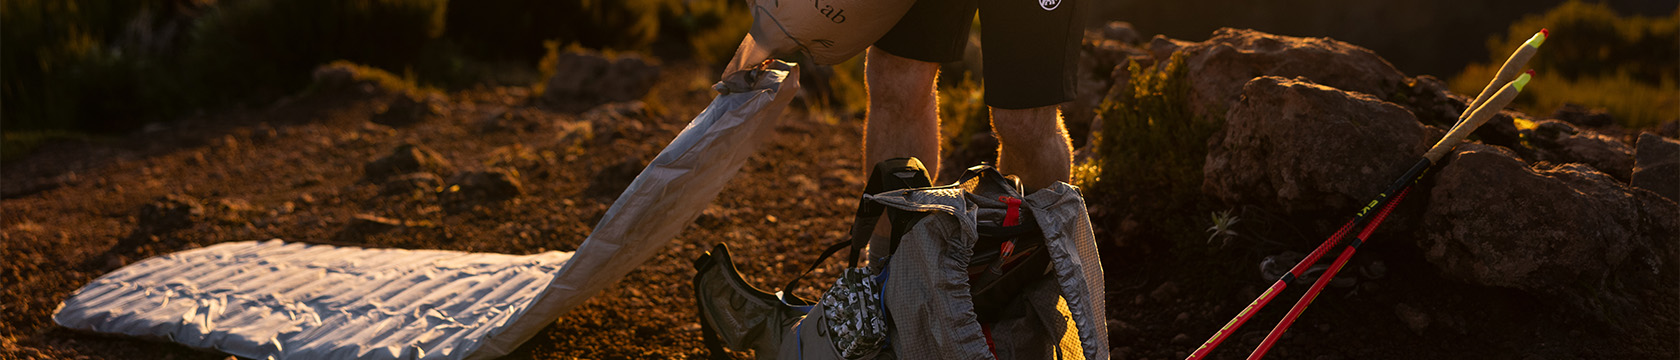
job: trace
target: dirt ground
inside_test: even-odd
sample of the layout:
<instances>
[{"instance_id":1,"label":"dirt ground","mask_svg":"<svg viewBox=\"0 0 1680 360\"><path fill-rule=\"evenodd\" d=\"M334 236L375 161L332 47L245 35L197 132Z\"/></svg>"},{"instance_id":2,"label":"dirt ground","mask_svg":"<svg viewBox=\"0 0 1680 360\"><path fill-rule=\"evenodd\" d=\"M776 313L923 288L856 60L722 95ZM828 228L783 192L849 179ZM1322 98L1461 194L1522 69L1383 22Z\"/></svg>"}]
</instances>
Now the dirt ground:
<instances>
[{"instance_id":1,"label":"dirt ground","mask_svg":"<svg viewBox=\"0 0 1680 360\"><path fill-rule=\"evenodd\" d=\"M220 112L115 140L51 143L30 157L3 165L4 201L0 203L0 266L0 359L220 359L228 356L157 341L70 331L49 319L58 303L97 276L150 257L222 242L273 238L372 247L454 250L518 254L575 249L629 180L711 100L709 68L669 64L655 90L658 104L610 106L580 115L552 113L536 107L525 88L488 88L450 94L445 116L406 126L377 125L368 120L386 100L375 98L301 96L266 105ZM604 359L697 358L706 356L693 309L691 261L718 242L728 243L748 280L766 287L781 283L815 259L822 245L842 237L859 189L861 119L816 115L796 103L784 117L775 139L747 163L714 204L663 251L623 280L535 336L508 359ZM1672 299L1650 310L1650 323L1610 325L1542 298L1517 291L1477 287L1440 278L1413 248L1378 239L1359 253L1355 286L1327 289L1270 354L1279 359L1514 358L1675 358L1680 342L1676 288L1651 289L1650 297ZM1102 210L1116 199L1091 199L1104 255L1113 357L1123 359L1183 358L1267 286L1255 270L1262 257L1280 249L1231 247L1199 252L1144 248L1120 238L1125 214ZM504 201L482 201L426 191L392 193L364 177L364 166L403 144L422 144L447 158L451 172L499 168L517 170L523 193ZM1299 285L1284 294L1215 353L1215 358L1244 357L1307 286ZM164 196L197 201L202 211L177 222L156 214ZM828 283L843 261L833 261L811 284ZM1313 244L1292 244L1280 247L1306 252ZM367 220L369 215L394 220L396 225Z\"/></svg>"}]
</instances>

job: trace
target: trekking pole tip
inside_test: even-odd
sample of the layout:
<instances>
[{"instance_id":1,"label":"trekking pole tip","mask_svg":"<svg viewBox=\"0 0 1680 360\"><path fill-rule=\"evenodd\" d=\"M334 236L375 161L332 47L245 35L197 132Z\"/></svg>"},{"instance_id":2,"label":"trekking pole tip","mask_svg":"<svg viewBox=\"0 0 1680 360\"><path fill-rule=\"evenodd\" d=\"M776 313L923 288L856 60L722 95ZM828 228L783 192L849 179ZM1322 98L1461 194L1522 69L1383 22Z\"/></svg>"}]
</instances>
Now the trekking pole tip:
<instances>
[{"instance_id":1,"label":"trekking pole tip","mask_svg":"<svg viewBox=\"0 0 1680 360\"><path fill-rule=\"evenodd\" d=\"M1527 46L1536 48L1540 47L1543 43L1549 36L1549 30L1544 28L1537 33L1528 40L1525 44Z\"/></svg>"}]
</instances>

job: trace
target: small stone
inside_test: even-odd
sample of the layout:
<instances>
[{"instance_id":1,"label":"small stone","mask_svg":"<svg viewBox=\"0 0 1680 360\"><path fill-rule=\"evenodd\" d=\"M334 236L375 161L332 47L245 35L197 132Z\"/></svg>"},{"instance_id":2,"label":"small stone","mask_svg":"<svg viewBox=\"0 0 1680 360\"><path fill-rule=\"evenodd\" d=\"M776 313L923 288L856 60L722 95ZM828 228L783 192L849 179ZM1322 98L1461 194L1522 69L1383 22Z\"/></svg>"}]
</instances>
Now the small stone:
<instances>
[{"instance_id":1,"label":"small stone","mask_svg":"<svg viewBox=\"0 0 1680 360\"><path fill-rule=\"evenodd\" d=\"M1632 173L1631 186L1647 189L1671 200L1680 200L1680 141L1649 133L1641 133L1635 145L1635 164Z\"/></svg>"},{"instance_id":2,"label":"small stone","mask_svg":"<svg viewBox=\"0 0 1680 360\"><path fill-rule=\"evenodd\" d=\"M386 181L382 186L380 193L383 195L406 194L420 194L437 192L444 184L443 180L435 174L423 172L417 172L396 177Z\"/></svg>"},{"instance_id":3,"label":"small stone","mask_svg":"<svg viewBox=\"0 0 1680 360\"><path fill-rule=\"evenodd\" d=\"M1431 324L1431 319L1429 315L1418 309L1404 303L1400 303L1395 306L1395 314L1413 331L1421 335L1426 328Z\"/></svg>"},{"instance_id":4,"label":"small stone","mask_svg":"<svg viewBox=\"0 0 1680 360\"><path fill-rule=\"evenodd\" d=\"M1181 322L1189 319L1190 315L1188 312L1181 312L1176 316L1175 320Z\"/></svg>"},{"instance_id":5,"label":"small stone","mask_svg":"<svg viewBox=\"0 0 1680 360\"><path fill-rule=\"evenodd\" d=\"M1180 333L1171 338L1170 343L1175 344L1182 345L1190 343L1190 337L1186 334Z\"/></svg>"},{"instance_id":6,"label":"small stone","mask_svg":"<svg viewBox=\"0 0 1680 360\"><path fill-rule=\"evenodd\" d=\"M388 155L368 163L364 167L364 176L370 179L383 179L387 177L421 171L436 173L442 173L450 167L450 163L435 151L425 146L414 144L405 144L396 148Z\"/></svg>"},{"instance_id":7,"label":"small stone","mask_svg":"<svg viewBox=\"0 0 1680 360\"><path fill-rule=\"evenodd\" d=\"M804 175L793 175L785 180L786 183L791 185L800 194L812 194L816 193L821 189L817 182Z\"/></svg>"},{"instance_id":8,"label":"small stone","mask_svg":"<svg viewBox=\"0 0 1680 360\"><path fill-rule=\"evenodd\" d=\"M589 187L585 191L586 195L602 198L617 198L639 174L644 169L645 164L640 157L627 157L620 161L598 172L594 175Z\"/></svg>"},{"instance_id":9,"label":"small stone","mask_svg":"<svg viewBox=\"0 0 1680 360\"><path fill-rule=\"evenodd\" d=\"M1103 37L1109 39L1129 43L1137 43L1142 40L1142 36L1136 31L1131 23L1122 21L1112 21L1107 23L1103 29Z\"/></svg>"},{"instance_id":10,"label":"small stone","mask_svg":"<svg viewBox=\"0 0 1680 360\"><path fill-rule=\"evenodd\" d=\"M1166 281L1160 285L1148 295L1154 300L1160 302L1167 302L1177 294L1179 290L1179 286L1173 281Z\"/></svg>"},{"instance_id":11,"label":"small stone","mask_svg":"<svg viewBox=\"0 0 1680 360\"><path fill-rule=\"evenodd\" d=\"M404 222L400 220L368 214L356 214L352 216L352 220L349 226L356 231L363 233L377 233L392 230L403 226Z\"/></svg>"},{"instance_id":12,"label":"small stone","mask_svg":"<svg viewBox=\"0 0 1680 360\"><path fill-rule=\"evenodd\" d=\"M446 111L447 100L443 95L435 93L409 93L405 92L397 95L395 99L381 109L370 119L374 123L389 126L406 126L421 122L429 118L442 117Z\"/></svg>"},{"instance_id":13,"label":"small stone","mask_svg":"<svg viewBox=\"0 0 1680 360\"><path fill-rule=\"evenodd\" d=\"M204 206L196 199L190 196L178 194L171 194L160 198L142 207L138 216L139 226L149 232L162 232L186 228L203 219L205 215Z\"/></svg>"},{"instance_id":14,"label":"small stone","mask_svg":"<svg viewBox=\"0 0 1680 360\"><path fill-rule=\"evenodd\" d=\"M457 174L450 179L449 183L453 184L447 193L456 201L466 201L475 204L508 200L523 194L523 186L517 170L502 168L494 168L486 171L465 172Z\"/></svg>"}]
</instances>

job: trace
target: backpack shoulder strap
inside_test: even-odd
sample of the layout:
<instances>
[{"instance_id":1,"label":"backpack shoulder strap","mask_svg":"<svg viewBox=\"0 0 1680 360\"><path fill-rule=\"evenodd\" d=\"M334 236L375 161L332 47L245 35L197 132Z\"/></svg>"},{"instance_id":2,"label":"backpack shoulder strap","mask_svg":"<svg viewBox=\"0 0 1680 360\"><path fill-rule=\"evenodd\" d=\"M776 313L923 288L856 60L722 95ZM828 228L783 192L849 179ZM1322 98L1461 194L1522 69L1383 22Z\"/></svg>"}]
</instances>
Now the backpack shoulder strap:
<instances>
[{"instance_id":1,"label":"backpack shoulder strap","mask_svg":"<svg viewBox=\"0 0 1680 360\"><path fill-rule=\"evenodd\" d=\"M902 233L905 221L897 220L904 217L897 211L888 211L887 207L863 197L859 201L854 217L854 223L848 239L844 239L831 245L805 270L794 277L781 289L784 294L790 294L804 276L818 267L828 258L842 249L850 248L848 267L857 268L862 248L868 245L869 239L882 215L886 214L893 225L895 238ZM923 164L915 157L890 159L874 165L864 189L865 194L876 194L895 190L931 187L931 181Z\"/></svg>"}]
</instances>

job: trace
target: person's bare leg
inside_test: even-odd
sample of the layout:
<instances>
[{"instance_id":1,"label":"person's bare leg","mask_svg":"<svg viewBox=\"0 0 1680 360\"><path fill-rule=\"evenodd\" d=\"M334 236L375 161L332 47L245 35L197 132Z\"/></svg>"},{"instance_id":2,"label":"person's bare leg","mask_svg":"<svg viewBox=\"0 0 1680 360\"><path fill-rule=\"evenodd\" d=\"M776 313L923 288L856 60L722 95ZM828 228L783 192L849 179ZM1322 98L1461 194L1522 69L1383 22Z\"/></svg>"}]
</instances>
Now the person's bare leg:
<instances>
[{"instance_id":1,"label":"person's bare leg","mask_svg":"<svg viewBox=\"0 0 1680 360\"><path fill-rule=\"evenodd\" d=\"M865 79L869 102L865 123L863 172L866 178L875 164L888 159L913 156L921 160L932 181L937 176L940 162L939 124L935 83L939 64L905 58L871 47L867 52L865 66ZM881 264L878 260L888 255L888 241L890 229L883 215L869 244L868 260L872 267Z\"/></svg>"},{"instance_id":2,"label":"person's bare leg","mask_svg":"<svg viewBox=\"0 0 1680 360\"><path fill-rule=\"evenodd\" d=\"M1053 105L1019 110L991 108L993 130L1000 143L998 167L1001 172L1018 176L1029 191L1047 187L1058 181L1069 182L1072 161L1070 140L1057 107Z\"/></svg>"},{"instance_id":3,"label":"person's bare leg","mask_svg":"<svg viewBox=\"0 0 1680 360\"><path fill-rule=\"evenodd\" d=\"M865 123L863 171L866 175L877 163L888 159L913 156L920 159L932 177L938 174L940 158L939 124L935 85L940 64L899 57L871 46L866 55L865 78L869 103Z\"/></svg>"}]
</instances>

